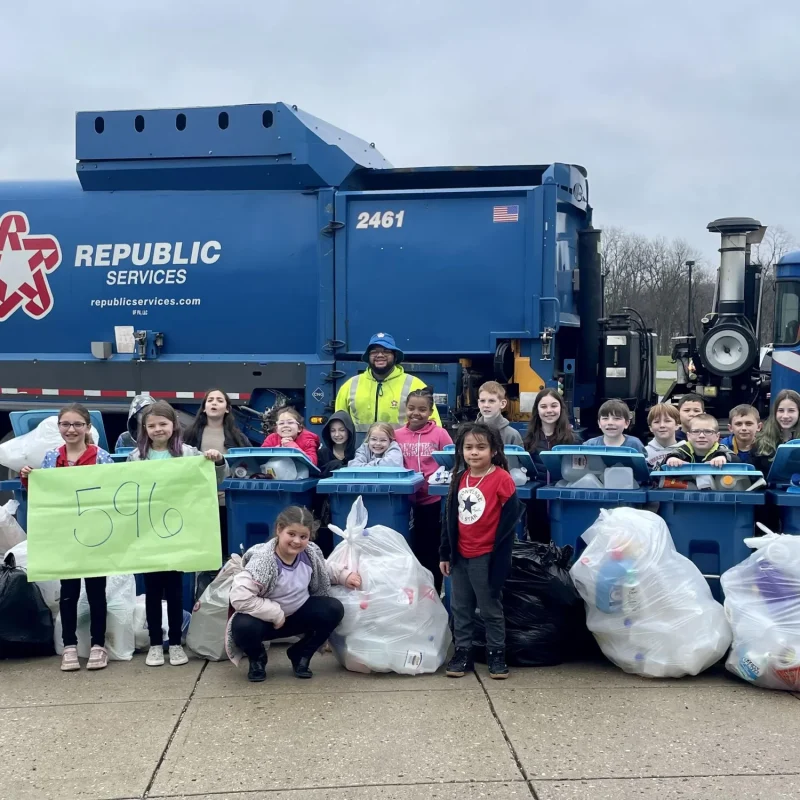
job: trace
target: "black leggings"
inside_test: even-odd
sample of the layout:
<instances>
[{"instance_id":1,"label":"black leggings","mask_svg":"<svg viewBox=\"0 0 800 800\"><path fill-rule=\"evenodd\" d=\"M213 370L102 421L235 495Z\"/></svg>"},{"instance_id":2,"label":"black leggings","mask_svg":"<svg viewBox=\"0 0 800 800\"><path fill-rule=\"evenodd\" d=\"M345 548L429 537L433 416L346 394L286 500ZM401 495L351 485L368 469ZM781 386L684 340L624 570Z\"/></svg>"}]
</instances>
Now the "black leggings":
<instances>
[{"instance_id":1,"label":"black leggings","mask_svg":"<svg viewBox=\"0 0 800 800\"><path fill-rule=\"evenodd\" d=\"M175 571L144 573L146 617L151 646L161 646L163 642L162 621L162 599L166 599L169 631L169 646L181 645L183 616L182 598L183 590L183 573Z\"/></svg>"},{"instance_id":2,"label":"black leggings","mask_svg":"<svg viewBox=\"0 0 800 800\"><path fill-rule=\"evenodd\" d=\"M413 526L411 530L411 547L415 556L422 566L431 571L434 581L434 585L437 593L441 592L443 577L439 568L439 549L441 537L441 500L434 503L421 505L417 504L413 508Z\"/></svg>"},{"instance_id":3,"label":"black leggings","mask_svg":"<svg viewBox=\"0 0 800 800\"><path fill-rule=\"evenodd\" d=\"M87 597L89 605L90 617L91 646L105 646L107 605L106 600L106 577L95 577L85 579ZM59 602L62 628L62 639L65 647L77 646L77 609L81 587L81 578L61 580L60 603Z\"/></svg>"},{"instance_id":4,"label":"black leggings","mask_svg":"<svg viewBox=\"0 0 800 800\"><path fill-rule=\"evenodd\" d=\"M251 660L260 657L262 653L262 642L275 639L303 635L303 639L295 646L299 656L310 658L324 644L340 622L344 614L343 604L337 598L318 596L311 596L296 612L286 617L284 625L277 630L273 624L244 613L237 613L232 620L232 633L234 641Z\"/></svg>"}]
</instances>

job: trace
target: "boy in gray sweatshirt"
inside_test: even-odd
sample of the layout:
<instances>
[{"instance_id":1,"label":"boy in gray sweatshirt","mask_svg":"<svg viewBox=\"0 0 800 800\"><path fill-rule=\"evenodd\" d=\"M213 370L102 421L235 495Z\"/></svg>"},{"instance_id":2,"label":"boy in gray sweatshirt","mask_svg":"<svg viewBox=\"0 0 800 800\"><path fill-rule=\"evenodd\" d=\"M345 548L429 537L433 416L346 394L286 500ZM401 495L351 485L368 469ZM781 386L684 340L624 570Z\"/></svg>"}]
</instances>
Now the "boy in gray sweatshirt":
<instances>
[{"instance_id":1,"label":"boy in gray sweatshirt","mask_svg":"<svg viewBox=\"0 0 800 800\"><path fill-rule=\"evenodd\" d=\"M508 403L505 390L500 384L494 381L490 381L480 385L478 403L480 411L477 422L485 424L490 427L496 428L500 433L504 445L523 445L522 435L515 429L511 427L509 421L503 417L502 413Z\"/></svg>"}]
</instances>

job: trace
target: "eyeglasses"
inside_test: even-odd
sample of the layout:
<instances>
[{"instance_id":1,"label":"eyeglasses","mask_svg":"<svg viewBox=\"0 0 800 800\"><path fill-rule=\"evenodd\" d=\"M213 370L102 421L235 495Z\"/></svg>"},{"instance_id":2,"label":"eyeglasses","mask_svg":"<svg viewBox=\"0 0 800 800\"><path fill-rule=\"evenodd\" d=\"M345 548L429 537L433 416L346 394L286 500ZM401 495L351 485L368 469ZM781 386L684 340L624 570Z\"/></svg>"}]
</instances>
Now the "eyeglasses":
<instances>
[{"instance_id":1,"label":"eyeglasses","mask_svg":"<svg viewBox=\"0 0 800 800\"><path fill-rule=\"evenodd\" d=\"M687 432L691 435L700 435L711 436L717 434L718 432L717 430L707 429L693 429Z\"/></svg>"},{"instance_id":2,"label":"eyeglasses","mask_svg":"<svg viewBox=\"0 0 800 800\"><path fill-rule=\"evenodd\" d=\"M64 422L63 421L58 423L59 430L66 431L73 427L76 431L80 431L86 428L87 423L83 422L74 422L76 423Z\"/></svg>"}]
</instances>

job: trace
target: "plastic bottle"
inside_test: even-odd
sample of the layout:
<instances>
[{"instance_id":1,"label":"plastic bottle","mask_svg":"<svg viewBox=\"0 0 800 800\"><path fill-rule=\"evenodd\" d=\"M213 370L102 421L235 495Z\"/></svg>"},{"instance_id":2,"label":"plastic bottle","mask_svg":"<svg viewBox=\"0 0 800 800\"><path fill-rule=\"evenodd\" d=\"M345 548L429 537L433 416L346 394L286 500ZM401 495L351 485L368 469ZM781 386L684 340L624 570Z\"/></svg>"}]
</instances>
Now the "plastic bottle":
<instances>
[{"instance_id":1,"label":"plastic bottle","mask_svg":"<svg viewBox=\"0 0 800 800\"><path fill-rule=\"evenodd\" d=\"M600 475L604 472L605 466L603 460L599 456L583 455L563 455L561 465L562 477L570 483L572 483L589 474Z\"/></svg>"},{"instance_id":2,"label":"plastic bottle","mask_svg":"<svg viewBox=\"0 0 800 800\"><path fill-rule=\"evenodd\" d=\"M603 482L606 489L627 490L632 490L638 488L638 483L634 480L632 468L618 465L604 469Z\"/></svg>"},{"instance_id":3,"label":"plastic bottle","mask_svg":"<svg viewBox=\"0 0 800 800\"><path fill-rule=\"evenodd\" d=\"M602 613L634 613L641 606L641 599L639 587L633 563L625 554L622 549L617 548L611 551L601 565L598 571L596 586L596 606Z\"/></svg>"},{"instance_id":4,"label":"plastic bottle","mask_svg":"<svg viewBox=\"0 0 800 800\"><path fill-rule=\"evenodd\" d=\"M731 474L725 474L714 477L717 490L722 491L735 491L746 492L750 485L750 479L745 476L738 476Z\"/></svg>"}]
</instances>

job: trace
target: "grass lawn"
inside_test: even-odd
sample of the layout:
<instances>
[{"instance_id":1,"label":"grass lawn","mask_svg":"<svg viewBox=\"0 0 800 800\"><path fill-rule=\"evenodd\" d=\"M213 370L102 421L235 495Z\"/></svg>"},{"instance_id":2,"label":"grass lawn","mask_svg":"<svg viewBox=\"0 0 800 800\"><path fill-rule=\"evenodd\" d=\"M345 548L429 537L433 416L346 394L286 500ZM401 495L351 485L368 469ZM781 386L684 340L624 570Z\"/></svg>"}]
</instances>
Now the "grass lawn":
<instances>
[{"instance_id":1,"label":"grass lawn","mask_svg":"<svg viewBox=\"0 0 800 800\"><path fill-rule=\"evenodd\" d=\"M672 361L670 356L666 355L658 355L657 358L657 370L666 370L675 371L675 362Z\"/></svg>"},{"instance_id":2,"label":"grass lawn","mask_svg":"<svg viewBox=\"0 0 800 800\"><path fill-rule=\"evenodd\" d=\"M670 387L673 381L668 379L656 379L656 390L659 397L662 397Z\"/></svg>"}]
</instances>

